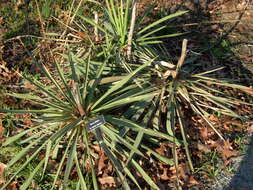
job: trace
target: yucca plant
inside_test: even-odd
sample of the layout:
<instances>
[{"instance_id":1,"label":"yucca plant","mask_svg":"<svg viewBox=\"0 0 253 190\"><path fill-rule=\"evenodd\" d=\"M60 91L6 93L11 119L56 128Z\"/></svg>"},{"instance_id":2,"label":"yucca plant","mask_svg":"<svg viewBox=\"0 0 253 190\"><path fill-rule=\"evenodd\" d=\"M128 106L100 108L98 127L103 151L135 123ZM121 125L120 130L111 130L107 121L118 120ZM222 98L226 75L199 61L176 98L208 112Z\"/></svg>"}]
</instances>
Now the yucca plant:
<instances>
[{"instance_id":1,"label":"yucca plant","mask_svg":"<svg viewBox=\"0 0 253 190\"><path fill-rule=\"evenodd\" d=\"M150 83L160 89L158 94L156 94L153 100L154 103L149 110L149 120L152 124L151 126L155 129L159 130L162 126L167 130L167 134L175 136L175 127L178 126L182 137L190 169L194 170L188 146L188 134L185 132L186 128L184 117L184 110L190 110L199 116L211 127L221 140L225 140L223 136L209 120L209 115L217 113L222 114L241 119L247 119L247 116L242 116L237 114L236 111L237 106L241 104L251 105L223 92L224 88L237 89L243 92L252 92L252 89L239 84L235 84L228 79L220 79L215 77L214 73L223 69L223 67L208 70L204 72L194 73L194 63L188 63L183 66L187 54L186 52L187 40L184 40L183 43L181 56L176 64L174 64L170 61L163 60L166 56L160 55L153 63L154 67L152 72L155 73L150 79L146 78L146 80L150 80ZM149 48L145 54L139 54L140 60L145 63L147 61L154 58L157 54L154 55L155 50L151 52ZM165 125L160 124L165 120ZM163 118L165 114L167 118ZM147 106L151 106L148 103Z\"/></svg>"},{"instance_id":2,"label":"yucca plant","mask_svg":"<svg viewBox=\"0 0 253 190\"><path fill-rule=\"evenodd\" d=\"M130 180L140 189L138 182L130 171L130 166L142 175L145 181L154 189L159 189L158 187L139 164L135 155L144 156L143 152L140 148L140 144L143 138L151 138L162 139L180 144L171 136L161 132L147 128L135 122L130 120L124 112L130 103L141 101L150 101L158 93L153 87L149 88L144 82L140 85L146 88L140 88L132 79L141 71L149 66L151 62L145 63L129 74L124 76L117 80L109 78L101 78L104 69L109 62L101 62L95 77L90 74L91 63L89 58L83 62L86 71L83 80L76 73L76 66L72 58L72 53L70 52L68 58L70 68L70 75L67 71L63 71L61 66L56 61L55 63L57 74L55 77L43 64L38 63L43 71L47 79L51 85L46 85L32 78L24 76L24 78L37 87L36 91L32 93L22 94L7 94L13 97L24 99L34 102L38 109L18 110L0 110L0 113L33 114L33 122L35 126L23 131L16 135L7 139L2 146L7 146L16 141L24 147L7 165L7 169L11 167L18 162L24 162L20 168L11 176L8 182L0 188L2 190L34 159L40 155L41 160L33 171L20 188L22 190L27 189L31 183L33 178L43 167L42 178L46 171L49 161L58 155L61 159L52 185L52 189L54 188L62 170L64 170L64 188L67 188L71 171L75 166L78 176L77 189L99 189L96 177L96 169L94 152L93 147L99 145L114 166L115 172L120 179L124 189L130 189L128 182ZM160 159L169 164L170 160L158 154L147 147L141 146L150 152ZM86 183L88 178L92 178L92 186ZM121 135L122 128L127 129L125 135ZM107 81L102 84L102 81Z\"/></svg>"},{"instance_id":3,"label":"yucca plant","mask_svg":"<svg viewBox=\"0 0 253 190\"><path fill-rule=\"evenodd\" d=\"M106 46L111 43L111 53L116 59L116 63L122 65L127 71L131 71L131 66L125 61L127 56L130 59L131 52L140 51L145 47L152 44L152 45L162 43L162 39L170 37L178 36L184 34L179 32L170 34L167 29L167 25L163 23L169 20L178 17L188 12L186 11L182 11L171 14L153 22L145 26L144 20L146 23L147 16L150 12L152 10L152 6L146 9L145 10L143 15L139 16L136 12L137 1L128 0L124 1L109 0L105 0L106 5L104 8L103 4L100 4L102 10L103 10L102 14L103 16L96 21L96 20L87 17L80 14L78 16L84 21L92 26L99 31L97 35L98 35L101 41L103 41L102 46ZM85 33L87 33L80 23L79 28Z\"/></svg>"}]
</instances>

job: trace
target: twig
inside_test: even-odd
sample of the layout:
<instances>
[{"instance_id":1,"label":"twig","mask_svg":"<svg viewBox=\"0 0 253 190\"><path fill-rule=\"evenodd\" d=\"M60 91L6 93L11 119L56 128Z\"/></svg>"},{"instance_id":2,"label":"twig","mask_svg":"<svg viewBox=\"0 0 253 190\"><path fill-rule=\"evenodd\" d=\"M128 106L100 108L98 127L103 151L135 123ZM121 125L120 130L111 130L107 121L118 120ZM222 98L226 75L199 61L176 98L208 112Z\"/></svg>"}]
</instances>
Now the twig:
<instances>
[{"instance_id":1,"label":"twig","mask_svg":"<svg viewBox=\"0 0 253 190\"><path fill-rule=\"evenodd\" d=\"M182 50L181 55L178 61L176 70L174 78L176 78L179 72L179 71L181 68L184 62L186 56L187 44L188 40L186 39L184 39L182 45Z\"/></svg>"},{"instance_id":2,"label":"twig","mask_svg":"<svg viewBox=\"0 0 253 190\"><path fill-rule=\"evenodd\" d=\"M35 0L37 10L39 17L40 22L43 35L44 38L45 32L44 23L42 18L40 10L39 5L37 0Z\"/></svg>"},{"instance_id":3,"label":"twig","mask_svg":"<svg viewBox=\"0 0 253 190\"><path fill-rule=\"evenodd\" d=\"M183 42L182 46L182 50L180 58L178 61L177 66L177 70L181 68L184 62L186 55L187 44L188 40L186 39L184 39Z\"/></svg>"},{"instance_id":4,"label":"twig","mask_svg":"<svg viewBox=\"0 0 253 190\"><path fill-rule=\"evenodd\" d=\"M128 36L127 54L128 59L130 59L131 58L132 44L133 35L134 29L136 18L137 4L137 0L133 0L132 3L132 10L131 21L130 28Z\"/></svg>"},{"instance_id":5,"label":"twig","mask_svg":"<svg viewBox=\"0 0 253 190\"><path fill-rule=\"evenodd\" d=\"M43 40L43 39L46 40L52 40L61 42L65 42L66 41L70 43L77 43L80 41L74 40L70 40L58 39L60 38L56 39L56 38L43 37L32 35L20 35L22 36L17 36L6 40L2 42L4 43L3 44L7 43L12 41L19 40L22 38L35 38Z\"/></svg>"},{"instance_id":6,"label":"twig","mask_svg":"<svg viewBox=\"0 0 253 190\"><path fill-rule=\"evenodd\" d=\"M94 31L95 39L96 42L99 41L98 29L95 25ZM98 12L96 11L92 12L94 13L94 20L97 25L98 23Z\"/></svg>"}]
</instances>

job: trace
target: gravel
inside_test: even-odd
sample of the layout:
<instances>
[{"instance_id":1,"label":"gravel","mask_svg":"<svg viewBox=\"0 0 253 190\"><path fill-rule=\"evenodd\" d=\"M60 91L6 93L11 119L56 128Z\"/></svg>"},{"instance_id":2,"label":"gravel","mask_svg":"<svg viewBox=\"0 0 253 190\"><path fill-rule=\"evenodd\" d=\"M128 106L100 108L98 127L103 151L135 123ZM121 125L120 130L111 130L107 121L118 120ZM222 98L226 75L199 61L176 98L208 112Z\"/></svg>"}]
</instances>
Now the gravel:
<instances>
[{"instance_id":1,"label":"gravel","mask_svg":"<svg viewBox=\"0 0 253 190\"><path fill-rule=\"evenodd\" d=\"M233 169L234 172L229 172L229 171L225 169L217 176L216 177L214 181L204 187L203 190L211 190L209 189L216 190L253 190L253 136L251 136L248 141L246 154L242 155L239 155L233 158L232 157L230 168L234 168Z\"/></svg>"}]
</instances>

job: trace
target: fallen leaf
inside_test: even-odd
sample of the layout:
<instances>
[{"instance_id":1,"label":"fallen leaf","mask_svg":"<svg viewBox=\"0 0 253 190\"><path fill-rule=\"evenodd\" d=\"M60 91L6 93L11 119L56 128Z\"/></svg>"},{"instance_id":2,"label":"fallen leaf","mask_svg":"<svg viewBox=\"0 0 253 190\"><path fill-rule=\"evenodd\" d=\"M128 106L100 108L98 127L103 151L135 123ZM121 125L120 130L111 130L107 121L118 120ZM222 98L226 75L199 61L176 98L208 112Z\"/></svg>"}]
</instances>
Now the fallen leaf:
<instances>
[{"instance_id":1,"label":"fallen leaf","mask_svg":"<svg viewBox=\"0 0 253 190\"><path fill-rule=\"evenodd\" d=\"M99 145L93 145L92 148L94 149L96 153L100 153L101 151L101 149Z\"/></svg>"},{"instance_id":2,"label":"fallen leaf","mask_svg":"<svg viewBox=\"0 0 253 190\"><path fill-rule=\"evenodd\" d=\"M211 152L211 149L206 145L199 142L198 141L197 146L198 150L205 152L203 153L207 153Z\"/></svg>"},{"instance_id":3,"label":"fallen leaf","mask_svg":"<svg viewBox=\"0 0 253 190\"><path fill-rule=\"evenodd\" d=\"M27 81L24 82L24 87L27 89L31 90L35 90L38 88L36 86Z\"/></svg>"},{"instance_id":4,"label":"fallen leaf","mask_svg":"<svg viewBox=\"0 0 253 190\"><path fill-rule=\"evenodd\" d=\"M5 182L4 175L4 171L7 166L4 164L0 162L0 185L4 183Z\"/></svg>"},{"instance_id":5,"label":"fallen leaf","mask_svg":"<svg viewBox=\"0 0 253 190\"><path fill-rule=\"evenodd\" d=\"M229 157L234 156L238 154L238 151L234 150L233 149L231 145L233 144L228 141L230 140L225 140L227 141L220 141L214 144L213 146L215 146L215 149L221 154L222 158L225 163L226 164L230 163L228 162L228 158L231 158Z\"/></svg>"},{"instance_id":6,"label":"fallen leaf","mask_svg":"<svg viewBox=\"0 0 253 190\"><path fill-rule=\"evenodd\" d=\"M180 179L184 179L184 180L188 179L188 175L190 172L188 167L186 163L182 163L177 166L179 167L173 166L168 169L170 170L172 174L172 178L176 178L177 177L176 173L178 172L178 176Z\"/></svg>"},{"instance_id":7,"label":"fallen leaf","mask_svg":"<svg viewBox=\"0 0 253 190\"><path fill-rule=\"evenodd\" d=\"M162 171L162 174L159 175L160 179L164 180L165 181L170 179L168 175L168 168L161 163L158 163L159 167Z\"/></svg>"},{"instance_id":8,"label":"fallen leaf","mask_svg":"<svg viewBox=\"0 0 253 190\"><path fill-rule=\"evenodd\" d=\"M200 131L200 136L202 139L204 141L208 139L208 131L207 127L203 127L205 128L201 128Z\"/></svg>"},{"instance_id":9,"label":"fallen leaf","mask_svg":"<svg viewBox=\"0 0 253 190\"><path fill-rule=\"evenodd\" d=\"M181 176L182 179L187 179L188 177L188 175L190 172L188 165L185 163L181 163L183 164L179 164L178 168L179 176Z\"/></svg>"},{"instance_id":10,"label":"fallen leaf","mask_svg":"<svg viewBox=\"0 0 253 190\"><path fill-rule=\"evenodd\" d=\"M4 129L2 125L2 119L0 119L0 140L2 138L4 133Z\"/></svg>"},{"instance_id":11,"label":"fallen leaf","mask_svg":"<svg viewBox=\"0 0 253 190\"><path fill-rule=\"evenodd\" d=\"M0 116L0 145L4 140L4 128L2 124L2 120Z\"/></svg>"},{"instance_id":12,"label":"fallen leaf","mask_svg":"<svg viewBox=\"0 0 253 190\"><path fill-rule=\"evenodd\" d=\"M227 122L223 122L225 123L223 124L225 129L229 131L241 131L242 127L243 127L242 123L241 123L237 121L225 121Z\"/></svg>"},{"instance_id":13,"label":"fallen leaf","mask_svg":"<svg viewBox=\"0 0 253 190\"><path fill-rule=\"evenodd\" d=\"M116 182L115 178L110 176L105 176L107 177L98 178L98 180L102 185L107 184L112 185L110 186L115 186Z\"/></svg>"},{"instance_id":14,"label":"fallen leaf","mask_svg":"<svg viewBox=\"0 0 253 190\"><path fill-rule=\"evenodd\" d=\"M102 152L99 158L98 165L98 174L101 174L103 169L104 169L105 165L106 167L107 165L105 162L107 159L104 153L105 152Z\"/></svg>"},{"instance_id":15,"label":"fallen leaf","mask_svg":"<svg viewBox=\"0 0 253 190\"><path fill-rule=\"evenodd\" d=\"M156 152L161 155L165 155L166 148L165 144L166 146L166 143L160 143L160 147L156 149Z\"/></svg>"},{"instance_id":16,"label":"fallen leaf","mask_svg":"<svg viewBox=\"0 0 253 190\"><path fill-rule=\"evenodd\" d=\"M169 180L170 179L168 175L167 174L167 170L163 170L163 174L161 176L160 174L160 179L164 180L165 181Z\"/></svg>"},{"instance_id":17,"label":"fallen leaf","mask_svg":"<svg viewBox=\"0 0 253 190\"><path fill-rule=\"evenodd\" d=\"M16 184L17 186L17 182L15 181L13 182L9 185L7 186L6 190L18 190Z\"/></svg>"},{"instance_id":18,"label":"fallen leaf","mask_svg":"<svg viewBox=\"0 0 253 190\"><path fill-rule=\"evenodd\" d=\"M188 187L194 185L198 185L199 184L198 180L197 182L192 174L188 179L188 184L187 185Z\"/></svg>"},{"instance_id":19,"label":"fallen leaf","mask_svg":"<svg viewBox=\"0 0 253 190\"><path fill-rule=\"evenodd\" d=\"M216 122L219 120L217 116L213 115L210 115L208 119L211 121Z\"/></svg>"},{"instance_id":20,"label":"fallen leaf","mask_svg":"<svg viewBox=\"0 0 253 190\"><path fill-rule=\"evenodd\" d=\"M89 37L89 35L84 33L80 31L77 31L76 35L82 38L83 39L88 39Z\"/></svg>"},{"instance_id":21,"label":"fallen leaf","mask_svg":"<svg viewBox=\"0 0 253 190\"><path fill-rule=\"evenodd\" d=\"M3 24L3 17L0 17L0 24Z\"/></svg>"},{"instance_id":22,"label":"fallen leaf","mask_svg":"<svg viewBox=\"0 0 253 190\"><path fill-rule=\"evenodd\" d=\"M249 95L253 95L253 89L249 88L242 88L241 90L245 92L246 93L251 94Z\"/></svg>"},{"instance_id":23,"label":"fallen leaf","mask_svg":"<svg viewBox=\"0 0 253 190\"><path fill-rule=\"evenodd\" d=\"M247 128L247 130L249 133L253 133L253 124Z\"/></svg>"}]
</instances>

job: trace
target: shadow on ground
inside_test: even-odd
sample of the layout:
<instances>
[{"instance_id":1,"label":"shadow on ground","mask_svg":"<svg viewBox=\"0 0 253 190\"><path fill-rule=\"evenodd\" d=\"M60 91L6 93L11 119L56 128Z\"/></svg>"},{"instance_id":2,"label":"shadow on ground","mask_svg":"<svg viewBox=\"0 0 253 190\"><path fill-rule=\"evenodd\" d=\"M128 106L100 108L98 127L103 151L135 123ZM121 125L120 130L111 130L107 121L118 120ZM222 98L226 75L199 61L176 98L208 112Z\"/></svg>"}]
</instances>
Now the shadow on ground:
<instances>
[{"instance_id":1,"label":"shadow on ground","mask_svg":"<svg viewBox=\"0 0 253 190\"><path fill-rule=\"evenodd\" d=\"M172 0L167 3L168 10L172 12L180 10L189 10L189 13L186 17L176 22L181 23L183 30L190 31L188 38L194 45L189 47L191 57L195 57L195 61L190 64L195 64L200 65L200 70L215 66L221 66L225 67L225 72L220 76L231 79L238 83L248 86L253 86L253 35L252 31L253 25L253 6L252 1L246 1L232 0L228 1L204 0L187 0L183 1L177 0ZM234 169L234 173L228 172L225 167L215 178L215 182L208 182L198 187L190 188L185 189L203 190L203 189L207 190L211 189L216 190L253 190L253 135L247 145L247 152L243 155L239 155L232 159L232 163L231 164ZM175 55L177 50L175 47L179 47L177 51L180 51L180 40L169 39L167 43L171 50L174 46ZM246 128L247 124L243 122L243 126ZM225 134L224 134L226 139L230 137ZM222 20L225 22L212 22ZM201 24L190 24L188 23L203 23ZM245 137L247 135L244 129ZM237 110L241 113L241 109ZM211 24L206 24L211 21ZM252 103L252 96L250 99Z\"/></svg>"},{"instance_id":2,"label":"shadow on ground","mask_svg":"<svg viewBox=\"0 0 253 190\"><path fill-rule=\"evenodd\" d=\"M228 187L224 188L224 190L253 190L253 135L247 147L247 150L246 155L239 159L235 161L235 168L237 167L237 170L229 184ZM236 165L239 165L239 167L237 166Z\"/></svg>"}]
</instances>

